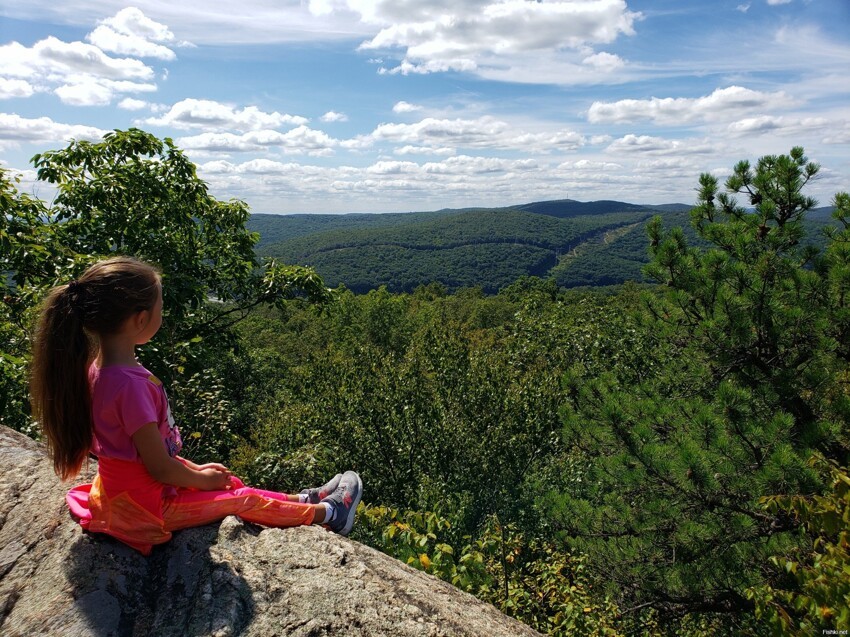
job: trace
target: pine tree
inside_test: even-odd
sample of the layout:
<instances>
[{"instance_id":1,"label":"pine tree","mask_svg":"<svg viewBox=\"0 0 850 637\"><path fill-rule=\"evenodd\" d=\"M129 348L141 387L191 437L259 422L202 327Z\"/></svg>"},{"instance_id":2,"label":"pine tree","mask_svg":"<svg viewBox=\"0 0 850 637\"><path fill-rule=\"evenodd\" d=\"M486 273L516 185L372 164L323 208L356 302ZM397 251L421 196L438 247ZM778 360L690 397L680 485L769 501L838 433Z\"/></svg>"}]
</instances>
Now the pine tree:
<instances>
[{"instance_id":1,"label":"pine tree","mask_svg":"<svg viewBox=\"0 0 850 637\"><path fill-rule=\"evenodd\" d=\"M627 611L653 606L667 616L693 611L740 612L753 608L744 591L777 575L768 568L768 556L784 553L802 541L797 520L781 511L767 512L757 502L762 495L818 493L825 486L806 461L814 449L846 465L848 454L847 344L848 308L847 232L834 235L825 255L803 244L802 218L817 202L801 193L820 168L807 160L801 147L786 155L761 157L754 169L746 160L737 164L720 193L717 178L703 173L692 219L696 232L713 246L707 250L689 247L680 228L664 231L660 217L649 223L651 261L645 271L660 283L665 294L647 295L642 329L655 336L658 347L630 370L614 366L606 373L591 376L578 367L564 379L568 397L564 412L566 442L582 453L587 467L579 488L560 495L557 510L565 535L574 547L587 552ZM734 195L746 197L745 208ZM848 196L838 194L837 205Z\"/></svg>"}]
</instances>

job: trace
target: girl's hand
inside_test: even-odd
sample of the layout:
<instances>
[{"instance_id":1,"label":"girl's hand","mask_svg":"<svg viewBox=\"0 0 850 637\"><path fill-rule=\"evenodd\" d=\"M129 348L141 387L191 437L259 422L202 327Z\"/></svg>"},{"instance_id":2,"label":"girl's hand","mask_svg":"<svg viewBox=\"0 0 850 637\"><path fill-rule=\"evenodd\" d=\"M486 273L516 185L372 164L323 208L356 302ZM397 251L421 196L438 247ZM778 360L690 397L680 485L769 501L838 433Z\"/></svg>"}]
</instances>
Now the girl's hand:
<instances>
[{"instance_id":1,"label":"girl's hand","mask_svg":"<svg viewBox=\"0 0 850 637\"><path fill-rule=\"evenodd\" d=\"M206 463L208 464L198 465L195 468L198 470L211 469L215 469L219 471L227 473L228 475L232 475L232 472L228 468L223 465L219 463Z\"/></svg>"},{"instance_id":2,"label":"girl's hand","mask_svg":"<svg viewBox=\"0 0 850 637\"><path fill-rule=\"evenodd\" d=\"M230 478L231 474L226 469L223 471L214 467L210 467L205 465L206 469L202 467L199 473L201 473L203 485L200 489L209 491L216 490L231 490Z\"/></svg>"},{"instance_id":3,"label":"girl's hand","mask_svg":"<svg viewBox=\"0 0 850 637\"><path fill-rule=\"evenodd\" d=\"M138 429L132 436L133 442L149 474L159 482L176 486L204 490L230 490L234 486L231 482L231 472L225 467L217 463L213 463L200 467L180 457L170 458L165 448L156 422L151 422ZM234 478L236 486L241 486L241 482Z\"/></svg>"}]
</instances>

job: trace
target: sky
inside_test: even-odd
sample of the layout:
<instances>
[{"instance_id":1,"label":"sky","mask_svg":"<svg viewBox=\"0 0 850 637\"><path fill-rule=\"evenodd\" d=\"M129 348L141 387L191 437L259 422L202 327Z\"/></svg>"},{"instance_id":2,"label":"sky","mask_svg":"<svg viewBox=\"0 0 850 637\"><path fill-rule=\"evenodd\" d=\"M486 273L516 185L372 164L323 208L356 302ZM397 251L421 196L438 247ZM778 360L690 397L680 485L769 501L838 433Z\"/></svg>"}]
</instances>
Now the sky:
<instances>
[{"instance_id":1,"label":"sky","mask_svg":"<svg viewBox=\"0 0 850 637\"><path fill-rule=\"evenodd\" d=\"M566 198L584 201L611 199L643 204L694 203L700 172L711 172L723 180L736 162L801 147L823 169L806 191L827 206L837 191L850 191L850 0L227 0L149 0L129 4L107 0L0 0L0 166L21 176L20 189L49 201L54 191L37 181L29 159L36 153L65 146L70 138L96 140L109 130L136 127L173 140L189 156L216 198L244 200L257 213L398 212L479 206L500 206Z\"/></svg>"}]
</instances>

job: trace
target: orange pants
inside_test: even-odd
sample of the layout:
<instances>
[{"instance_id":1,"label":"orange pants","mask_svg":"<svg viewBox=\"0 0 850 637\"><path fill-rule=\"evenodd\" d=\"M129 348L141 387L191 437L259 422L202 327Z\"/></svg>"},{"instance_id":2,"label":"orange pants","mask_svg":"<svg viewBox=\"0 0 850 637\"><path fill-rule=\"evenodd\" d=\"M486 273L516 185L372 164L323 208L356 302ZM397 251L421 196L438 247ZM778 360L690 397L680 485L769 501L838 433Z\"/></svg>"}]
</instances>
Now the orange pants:
<instances>
[{"instance_id":1,"label":"orange pants","mask_svg":"<svg viewBox=\"0 0 850 637\"><path fill-rule=\"evenodd\" d=\"M230 515L236 515L245 520L273 527L286 527L312 524L314 517L314 505L289 501L285 494L247 487L236 477L230 478L234 489L223 491L202 491L165 485L154 480L140 463L103 458L99 460L98 473L92 484L81 485L70 490L65 497L70 510L86 530L109 534L145 554L150 554L153 545L164 543L171 539L173 531L206 524L220 520Z\"/></svg>"},{"instance_id":2,"label":"orange pants","mask_svg":"<svg viewBox=\"0 0 850 637\"><path fill-rule=\"evenodd\" d=\"M229 515L236 515L247 521L273 527L285 527L311 524L314 516L314 505L289 501L284 494L247 487L235 476L230 479L234 489L225 491L201 491L177 488L177 495L164 498L162 512L165 530L170 532L190 527L197 526L220 520Z\"/></svg>"}]
</instances>

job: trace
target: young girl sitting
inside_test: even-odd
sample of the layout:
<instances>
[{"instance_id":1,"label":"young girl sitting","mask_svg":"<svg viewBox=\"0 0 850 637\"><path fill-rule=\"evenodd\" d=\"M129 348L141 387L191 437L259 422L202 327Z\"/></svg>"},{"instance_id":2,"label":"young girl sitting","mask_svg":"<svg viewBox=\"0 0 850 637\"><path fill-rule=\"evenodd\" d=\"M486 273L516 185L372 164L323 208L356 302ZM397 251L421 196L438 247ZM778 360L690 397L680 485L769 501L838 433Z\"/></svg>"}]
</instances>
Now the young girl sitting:
<instances>
[{"instance_id":1,"label":"young girl sitting","mask_svg":"<svg viewBox=\"0 0 850 637\"><path fill-rule=\"evenodd\" d=\"M135 359L135 346L147 343L161 326L163 301L160 275L154 267L133 258L117 257L96 263L77 280L52 290L43 305L35 337L31 383L33 415L42 425L57 474L64 480L76 476L90 452L99 458L94 483L73 488L66 497L70 510L89 531L107 533L148 555L154 545L169 541L173 531L216 521L232 514L253 522L276 528L320 523L345 536L353 527L355 512L362 495L362 482L354 471L336 476L324 486L289 495L247 487L224 466L217 463L198 465L179 456L182 444L162 383Z\"/></svg>"}]
</instances>

